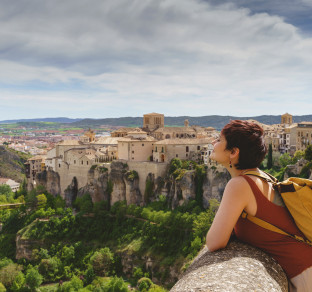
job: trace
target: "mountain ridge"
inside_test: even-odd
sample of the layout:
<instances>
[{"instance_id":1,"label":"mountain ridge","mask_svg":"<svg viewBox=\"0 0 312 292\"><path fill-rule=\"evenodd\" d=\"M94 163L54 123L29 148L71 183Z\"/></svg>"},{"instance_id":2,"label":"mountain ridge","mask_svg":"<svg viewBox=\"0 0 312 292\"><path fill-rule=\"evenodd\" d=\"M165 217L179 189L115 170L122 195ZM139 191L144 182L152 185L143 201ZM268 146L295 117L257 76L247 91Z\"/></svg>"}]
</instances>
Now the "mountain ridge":
<instances>
[{"instance_id":1,"label":"mountain ridge","mask_svg":"<svg viewBox=\"0 0 312 292\"><path fill-rule=\"evenodd\" d=\"M271 125L272 124L277 124L281 122L281 115L271 115L249 116L233 116L211 115L206 116L200 116L196 117L190 116L165 116L165 126L183 126L186 119L189 121L190 125L196 125L206 127L213 127L219 130L223 128L223 126L231 120L240 119L242 120L253 119L265 124ZM9 123L38 122L54 122L70 124L71 126L80 127L96 127L104 125L110 126L133 127L141 127L143 124L143 117L125 117L113 118L93 119L89 118L81 119L73 119L63 117L59 118L52 118L12 120L0 121L0 124ZM293 115L293 122L295 123L307 121L312 121L312 115Z\"/></svg>"}]
</instances>

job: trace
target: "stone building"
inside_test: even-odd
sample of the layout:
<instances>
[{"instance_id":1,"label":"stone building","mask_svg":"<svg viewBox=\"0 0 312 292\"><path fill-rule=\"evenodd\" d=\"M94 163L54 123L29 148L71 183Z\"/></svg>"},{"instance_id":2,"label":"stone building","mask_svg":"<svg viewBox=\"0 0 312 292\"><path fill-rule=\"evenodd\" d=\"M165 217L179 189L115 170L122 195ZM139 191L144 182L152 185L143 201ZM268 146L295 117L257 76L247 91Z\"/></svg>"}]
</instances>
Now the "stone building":
<instances>
[{"instance_id":1,"label":"stone building","mask_svg":"<svg viewBox=\"0 0 312 292\"><path fill-rule=\"evenodd\" d=\"M296 138L296 150L302 150L304 151L307 147L308 145L312 144L312 122L300 122L302 123L298 123L293 132L295 134Z\"/></svg>"},{"instance_id":2,"label":"stone building","mask_svg":"<svg viewBox=\"0 0 312 292\"><path fill-rule=\"evenodd\" d=\"M152 161L152 152L154 143L158 141L154 137L148 136L146 132L136 127L132 132L129 132L127 137L120 138L118 141L118 158L123 160L132 161Z\"/></svg>"},{"instance_id":3,"label":"stone building","mask_svg":"<svg viewBox=\"0 0 312 292\"><path fill-rule=\"evenodd\" d=\"M4 184L9 186L11 188L12 192L15 192L19 190L20 185L21 184L9 178L4 178L0 177L0 185L4 185Z\"/></svg>"},{"instance_id":4,"label":"stone building","mask_svg":"<svg viewBox=\"0 0 312 292\"><path fill-rule=\"evenodd\" d=\"M164 116L163 114L155 113L149 113L151 114L147 114L143 115L143 129L145 129L149 131L153 131L159 128L164 128Z\"/></svg>"},{"instance_id":5,"label":"stone building","mask_svg":"<svg viewBox=\"0 0 312 292\"><path fill-rule=\"evenodd\" d=\"M202 157L202 153L201 152L204 147L208 147L208 144L212 142L215 138L204 138L202 139L167 139L159 141L154 143L153 152L153 161L158 162L170 162L173 158L188 159L194 160L196 161L200 161Z\"/></svg>"},{"instance_id":6,"label":"stone building","mask_svg":"<svg viewBox=\"0 0 312 292\"><path fill-rule=\"evenodd\" d=\"M38 155L31 158L29 158L25 164L27 181L28 181L29 185L34 183L36 174L45 170L45 162L46 156ZM30 189L30 185L29 186Z\"/></svg>"},{"instance_id":7,"label":"stone building","mask_svg":"<svg viewBox=\"0 0 312 292\"><path fill-rule=\"evenodd\" d=\"M284 125L290 125L294 122L293 121L292 115L291 115L287 113L286 113L282 115L281 118L281 124Z\"/></svg>"}]
</instances>

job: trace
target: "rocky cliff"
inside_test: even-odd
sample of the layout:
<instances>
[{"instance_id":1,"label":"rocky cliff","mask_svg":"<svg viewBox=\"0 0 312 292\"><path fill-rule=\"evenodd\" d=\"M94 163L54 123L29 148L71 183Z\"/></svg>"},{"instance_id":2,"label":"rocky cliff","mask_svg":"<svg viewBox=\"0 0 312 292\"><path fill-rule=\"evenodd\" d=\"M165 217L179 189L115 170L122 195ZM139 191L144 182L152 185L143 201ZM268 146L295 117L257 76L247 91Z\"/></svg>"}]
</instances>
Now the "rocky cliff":
<instances>
[{"instance_id":1,"label":"rocky cliff","mask_svg":"<svg viewBox=\"0 0 312 292\"><path fill-rule=\"evenodd\" d=\"M94 203L103 200L109 201L111 205L118 201L126 200L127 204L133 204L142 205L152 201L158 200L160 195L166 196L170 205L174 208L191 199L196 199L196 185L197 183L195 170L185 170L181 176L177 179L168 174L164 177L156 176L152 173L148 173L147 177L139 177L138 173L134 170L130 170L127 164L120 161L113 161L108 169L102 166L92 166L87 175L87 184L78 190L78 180L74 177L71 184L68 186L63 195L68 206L72 204L76 198L89 193ZM202 193L203 206L208 207L210 198L220 200L226 184L230 177L226 170L222 171L214 169L206 169L201 185ZM58 174L51 170L47 170L36 175L36 184L44 186L48 191L54 195L60 193L60 179ZM139 187L139 180L145 181L146 188L144 193L142 194Z\"/></svg>"},{"instance_id":2,"label":"rocky cliff","mask_svg":"<svg viewBox=\"0 0 312 292\"><path fill-rule=\"evenodd\" d=\"M46 170L42 172L36 174L35 181L36 181L36 185L41 185L45 187L52 195L56 196L56 195L61 193L60 182L60 178L58 173L52 170Z\"/></svg>"}]
</instances>

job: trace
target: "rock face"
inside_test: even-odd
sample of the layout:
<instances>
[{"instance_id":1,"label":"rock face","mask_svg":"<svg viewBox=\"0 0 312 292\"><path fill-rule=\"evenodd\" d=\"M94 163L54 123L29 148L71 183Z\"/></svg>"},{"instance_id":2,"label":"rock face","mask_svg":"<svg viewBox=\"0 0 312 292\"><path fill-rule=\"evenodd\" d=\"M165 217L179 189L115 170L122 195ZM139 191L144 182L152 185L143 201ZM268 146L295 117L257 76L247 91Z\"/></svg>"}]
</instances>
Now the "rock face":
<instances>
[{"instance_id":1,"label":"rock face","mask_svg":"<svg viewBox=\"0 0 312 292\"><path fill-rule=\"evenodd\" d=\"M113 185L113 189L111 193L110 199L111 205L118 201L126 200L128 204L140 204L142 201L142 196L139 189L139 178L136 172L132 171L129 171L128 165L124 163L117 161L113 161L111 165L111 171L109 175L109 179Z\"/></svg>"},{"instance_id":2,"label":"rock face","mask_svg":"<svg viewBox=\"0 0 312 292\"><path fill-rule=\"evenodd\" d=\"M67 188L64 193L65 203L67 207L72 206L73 203L77 197L78 193L78 183L76 178L75 176L72 180L72 182Z\"/></svg>"},{"instance_id":3,"label":"rock face","mask_svg":"<svg viewBox=\"0 0 312 292\"><path fill-rule=\"evenodd\" d=\"M48 192L55 196L61 193L60 182L60 178L58 173L52 170L46 170L42 172L36 174L35 181L36 181L36 185L41 185L45 187Z\"/></svg>"},{"instance_id":4,"label":"rock face","mask_svg":"<svg viewBox=\"0 0 312 292\"><path fill-rule=\"evenodd\" d=\"M104 200L108 201L109 199L109 194L107 193L108 173L107 169L103 168L96 168L94 169L90 169L88 173L88 178L87 183L83 188L79 189L77 196L80 197L84 195L85 194L90 194L91 197L93 202L98 202Z\"/></svg>"},{"instance_id":5,"label":"rock face","mask_svg":"<svg viewBox=\"0 0 312 292\"><path fill-rule=\"evenodd\" d=\"M266 291L270 292L275 291L288 292L288 283L287 278L281 267L269 256L260 250L235 240L229 243L225 249L210 253L206 247L202 250L181 278L170 291L173 292L181 292L200 291L204 292L243 291Z\"/></svg>"},{"instance_id":6,"label":"rock face","mask_svg":"<svg viewBox=\"0 0 312 292\"><path fill-rule=\"evenodd\" d=\"M147 177L139 177L137 172L129 169L128 165L120 161L113 161L110 165L110 170L102 166L91 167L87 175L87 184L78 190L79 184L75 176L71 183L64 192L63 197L65 198L67 206L71 206L74 201L77 197L81 197L85 194L89 194L94 202L98 202L104 200L108 201L112 206L115 202L126 200L127 204L133 204L142 205L152 201L158 200L160 195L167 197L169 203L172 208L179 206L191 199L195 199L196 195L196 175L195 170L187 170L176 180L173 176L157 177L152 173L148 173ZM222 171L214 169L207 169L202 184L203 207L208 208L210 199L216 199L220 201L226 184L230 177L226 170ZM36 174L36 184L44 186L51 194L56 195L61 193L59 173L50 170ZM141 193L139 186L139 180L143 180L146 184L146 188L144 194Z\"/></svg>"},{"instance_id":7,"label":"rock face","mask_svg":"<svg viewBox=\"0 0 312 292\"><path fill-rule=\"evenodd\" d=\"M164 178L159 177L155 178L154 174L149 174L146 180L147 185L148 181L152 186L152 190L149 195L148 201L153 201L157 200L160 195L165 195L170 203L171 207L175 208L181 205L185 202L191 199L195 199L196 195L196 187L195 170L190 170L185 172L181 179L175 180L172 176ZM214 199L220 201L225 187L230 177L229 173L224 169L224 171L218 171L214 169L207 169L206 174L203 180L202 191L203 189L203 205L206 209L209 205L209 200Z\"/></svg>"},{"instance_id":8,"label":"rock face","mask_svg":"<svg viewBox=\"0 0 312 292\"><path fill-rule=\"evenodd\" d=\"M206 209L208 207L210 198L211 199L215 199L219 201L221 201L222 196L224 190L227 183L230 179L230 174L224 168L224 171L219 171L215 169L207 169L206 176L206 177L203 184L203 205Z\"/></svg>"}]
</instances>

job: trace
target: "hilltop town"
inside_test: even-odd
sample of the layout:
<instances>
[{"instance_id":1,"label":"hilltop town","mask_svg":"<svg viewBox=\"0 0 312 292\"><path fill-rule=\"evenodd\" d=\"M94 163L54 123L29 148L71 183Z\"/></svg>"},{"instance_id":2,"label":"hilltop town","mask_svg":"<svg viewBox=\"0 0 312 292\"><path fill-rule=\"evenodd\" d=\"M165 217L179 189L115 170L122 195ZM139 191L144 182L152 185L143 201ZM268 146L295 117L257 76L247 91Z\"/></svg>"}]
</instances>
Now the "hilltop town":
<instances>
[{"instance_id":1,"label":"hilltop town","mask_svg":"<svg viewBox=\"0 0 312 292\"><path fill-rule=\"evenodd\" d=\"M60 191L63 195L65 190L71 183L74 177L78 180L78 189L86 185L90 168L100 166L110 169L111 162L117 160L127 164L130 170L136 171L141 179L139 183L141 192L144 193L145 185L145 179L150 172L157 177L163 176L170 161L174 158L191 160L211 166L220 167L208 158L213 148L212 141L220 134L212 127L203 127L189 124L188 120L184 121L184 126L178 127L166 127L164 114L152 113L144 115L142 128L131 128L123 127L111 132L110 136L96 138L93 130L87 130L78 140L68 139L59 142L44 155L37 155L29 159L26 164L27 170L28 188L33 188L36 183L36 174L45 170L55 171L60 176ZM263 128L265 133L265 142L268 147L271 143L274 152L294 154L297 150L305 150L312 140L312 122L293 123L292 115L287 113L282 115L280 124L268 125L262 124L257 121Z\"/></svg>"}]
</instances>

